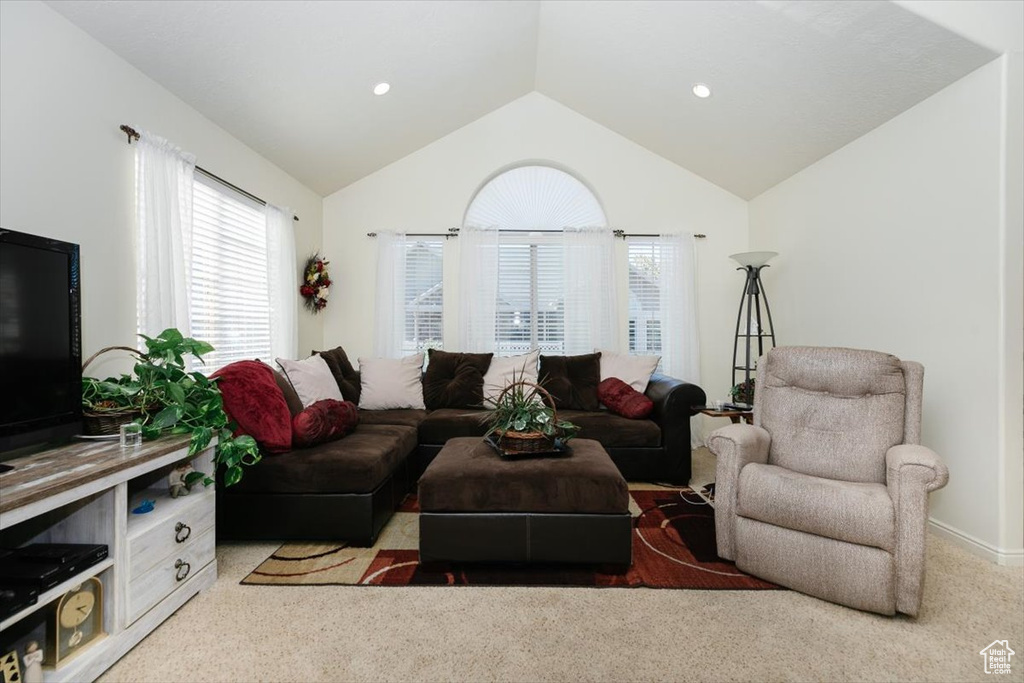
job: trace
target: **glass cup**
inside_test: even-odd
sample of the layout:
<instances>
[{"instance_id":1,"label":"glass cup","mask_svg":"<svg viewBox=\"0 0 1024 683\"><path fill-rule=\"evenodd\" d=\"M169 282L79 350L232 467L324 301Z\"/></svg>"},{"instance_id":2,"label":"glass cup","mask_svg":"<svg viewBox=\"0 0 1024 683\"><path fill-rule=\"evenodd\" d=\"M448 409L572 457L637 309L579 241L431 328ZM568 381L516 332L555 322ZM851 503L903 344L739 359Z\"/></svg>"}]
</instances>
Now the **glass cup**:
<instances>
[{"instance_id":1,"label":"glass cup","mask_svg":"<svg viewBox=\"0 0 1024 683\"><path fill-rule=\"evenodd\" d=\"M725 400L717 399L713 401L713 406L716 411L720 411L724 409Z\"/></svg>"},{"instance_id":2,"label":"glass cup","mask_svg":"<svg viewBox=\"0 0 1024 683\"><path fill-rule=\"evenodd\" d=\"M120 425L120 444L123 448L140 446L142 442L142 426L135 423Z\"/></svg>"}]
</instances>

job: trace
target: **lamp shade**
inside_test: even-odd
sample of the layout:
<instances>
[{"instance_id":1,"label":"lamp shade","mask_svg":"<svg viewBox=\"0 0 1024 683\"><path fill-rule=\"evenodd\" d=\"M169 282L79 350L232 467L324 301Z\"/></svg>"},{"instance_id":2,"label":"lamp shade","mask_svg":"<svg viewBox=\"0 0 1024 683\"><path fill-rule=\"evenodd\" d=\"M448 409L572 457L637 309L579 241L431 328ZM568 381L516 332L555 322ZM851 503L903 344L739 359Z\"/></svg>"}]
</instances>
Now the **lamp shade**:
<instances>
[{"instance_id":1,"label":"lamp shade","mask_svg":"<svg viewBox=\"0 0 1024 683\"><path fill-rule=\"evenodd\" d=\"M756 251L754 252L746 252L729 255L730 257L744 267L752 266L753 267L759 267L763 266L771 259L778 255L778 252L764 251Z\"/></svg>"}]
</instances>

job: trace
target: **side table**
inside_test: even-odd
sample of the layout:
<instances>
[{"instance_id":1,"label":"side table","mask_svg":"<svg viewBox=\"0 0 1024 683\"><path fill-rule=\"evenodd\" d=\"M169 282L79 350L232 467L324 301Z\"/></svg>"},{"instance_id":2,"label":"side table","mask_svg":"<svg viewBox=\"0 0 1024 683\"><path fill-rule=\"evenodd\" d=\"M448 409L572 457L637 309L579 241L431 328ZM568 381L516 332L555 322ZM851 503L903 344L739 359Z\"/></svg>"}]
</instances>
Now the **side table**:
<instances>
[{"instance_id":1,"label":"side table","mask_svg":"<svg viewBox=\"0 0 1024 683\"><path fill-rule=\"evenodd\" d=\"M734 425L742 421L748 424L752 424L753 420L753 414L752 410L727 409L717 409L712 406L693 406L692 410L704 415L711 417L728 417ZM715 490L715 483L713 482L706 485L704 489L712 502L714 500Z\"/></svg>"},{"instance_id":2,"label":"side table","mask_svg":"<svg viewBox=\"0 0 1024 683\"><path fill-rule=\"evenodd\" d=\"M718 410L713 407L705 406L695 406L691 409L709 417L727 417L735 424L740 423L742 421L752 425L753 417L753 412L749 410L729 409Z\"/></svg>"}]
</instances>

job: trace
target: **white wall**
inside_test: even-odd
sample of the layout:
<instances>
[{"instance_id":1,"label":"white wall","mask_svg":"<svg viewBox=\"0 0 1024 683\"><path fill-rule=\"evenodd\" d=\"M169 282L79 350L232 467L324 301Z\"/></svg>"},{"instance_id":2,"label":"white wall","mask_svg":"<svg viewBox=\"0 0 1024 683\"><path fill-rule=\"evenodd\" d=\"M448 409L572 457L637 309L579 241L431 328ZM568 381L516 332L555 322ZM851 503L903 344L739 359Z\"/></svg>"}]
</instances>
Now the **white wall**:
<instances>
[{"instance_id":1,"label":"white wall","mask_svg":"<svg viewBox=\"0 0 1024 683\"><path fill-rule=\"evenodd\" d=\"M754 199L750 205L751 248L780 251L768 276L778 327L786 343L859 347L885 351L925 364L923 442L943 456L950 468L950 485L932 496L932 519L991 556L1019 549L1024 542L1007 534L1011 502L1001 488L1007 461L1021 461L1021 451L1003 451L1004 410L1021 411L1021 395L1004 409L1002 317L1007 294L1001 273L1004 209L1003 59L983 67L892 120ZM1020 342L1007 356L1021 357Z\"/></svg>"},{"instance_id":2,"label":"white wall","mask_svg":"<svg viewBox=\"0 0 1024 683\"><path fill-rule=\"evenodd\" d=\"M633 232L687 231L707 234L707 239L697 241L698 280L702 359L702 386L714 396L723 397L730 383L733 322L743 281L727 255L747 249L747 205L743 200L538 93L529 94L324 199L324 247L334 266L337 283L325 321L325 345L343 345L352 357L373 353L375 246L367 231L391 229L413 232L443 232L462 223L464 211L477 189L498 170L530 160L552 163L578 176L596 192L611 226ZM457 240L449 240L445 254L446 347L452 348L456 342ZM622 344L626 343L625 308L623 304ZM625 302L625 282L619 290L620 301Z\"/></svg>"},{"instance_id":3,"label":"white wall","mask_svg":"<svg viewBox=\"0 0 1024 683\"><path fill-rule=\"evenodd\" d=\"M40 2L0 2L0 226L81 244L83 288L83 352L87 355L107 345L134 345L136 324L133 231L134 199L134 151L117 127L123 123L166 137L197 156L199 165L272 203L290 206L301 219L296 225L298 253L301 259L321 243L322 199ZM300 338L304 347L321 344L322 322L301 311ZM98 373L123 369L117 361L89 368Z\"/></svg>"}]
</instances>

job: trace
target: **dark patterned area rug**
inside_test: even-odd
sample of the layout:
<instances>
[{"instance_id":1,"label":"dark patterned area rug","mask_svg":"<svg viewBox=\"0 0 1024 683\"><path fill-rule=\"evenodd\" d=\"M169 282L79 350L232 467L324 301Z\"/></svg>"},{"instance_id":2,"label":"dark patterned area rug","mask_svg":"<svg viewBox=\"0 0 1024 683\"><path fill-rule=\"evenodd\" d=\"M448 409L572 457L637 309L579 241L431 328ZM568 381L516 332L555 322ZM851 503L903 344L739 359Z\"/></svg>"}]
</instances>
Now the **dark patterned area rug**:
<instances>
[{"instance_id":1,"label":"dark patterned area rug","mask_svg":"<svg viewBox=\"0 0 1024 683\"><path fill-rule=\"evenodd\" d=\"M355 548L340 544L285 543L240 583L248 585L499 586L647 587L652 588L748 590L779 588L774 585L747 575L716 555L713 509L704 497L690 489L674 489L630 485L631 511L634 520L633 565L625 574L601 573L601 567L565 565L505 565L463 564L424 571L418 563L418 508L415 496L409 496L384 529L374 548Z\"/></svg>"}]
</instances>

